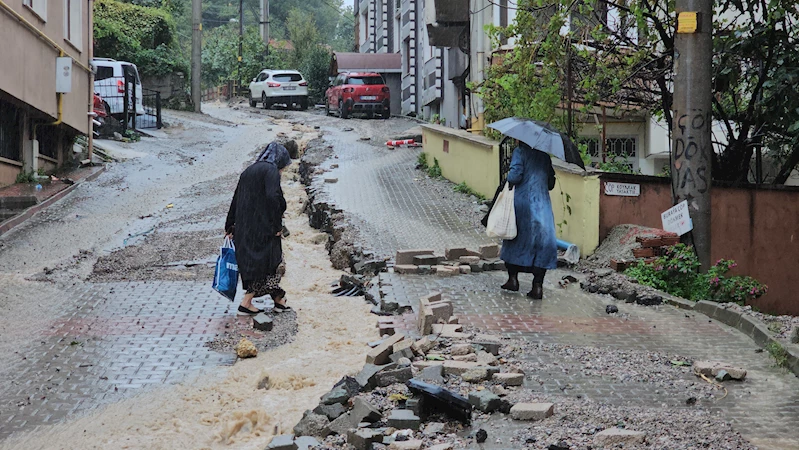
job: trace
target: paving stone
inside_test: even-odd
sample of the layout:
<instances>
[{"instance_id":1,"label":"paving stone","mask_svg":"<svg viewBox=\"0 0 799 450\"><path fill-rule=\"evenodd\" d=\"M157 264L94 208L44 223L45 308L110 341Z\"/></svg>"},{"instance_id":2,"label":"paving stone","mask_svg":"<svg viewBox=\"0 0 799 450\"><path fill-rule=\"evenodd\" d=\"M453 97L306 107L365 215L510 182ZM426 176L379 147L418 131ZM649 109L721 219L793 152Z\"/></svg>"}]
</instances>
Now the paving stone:
<instances>
[{"instance_id":1,"label":"paving stone","mask_svg":"<svg viewBox=\"0 0 799 450\"><path fill-rule=\"evenodd\" d=\"M498 365L498 360L495 356L490 353L484 351L480 351L476 353L477 362L483 365L495 366Z\"/></svg>"},{"instance_id":2,"label":"paving stone","mask_svg":"<svg viewBox=\"0 0 799 450\"><path fill-rule=\"evenodd\" d=\"M444 256L434 255L418 255L413 257L413 264L420 266L424 265L427 266L434 266L440 264L444 260Z\"/></svg>"},{"instance_id":3,"label":"paving stone","mask_svg":"<svg viewBox=\"0 0 799 450\"><path fill-rule=\"evenodd\" d=\"M421 423L420 418L413 413L413 411L405 409L396 409L391 411L387 419L387 425L400 430L405 429L418 430Z\"/></svg>"},{"instance_id":4,"label":"paving stone","mask_svg":"<svg viewBox=\"0 0 799 450\"><path fill-rule=\"evenodd\" d=\"M400 250L396 252L395 265L406 265L413 264L413 257L420 255L433 255L435 250L429 249L412 249L410 250Z\"/></svg>"},{"instance_id":5,"label":"paving stone","mask_svg":"<svg viewBox=\"0 0 799 450\"><path fill-rule=\"evenodd\" d=\"M390 444L388 448L390 450L418 450L422 449L423 441L415 439L403 441L395 441Z\"/></svg>"},{"instance_id":6,"label":"paving stone","mask_svg":"<svg viewBox=\"0 0 799 450\"><path fill-rule=\"evenodd\" d=\"M293 429L294 435L299 435L321 437L325 437L330 434L327 428L331 421L324 415L318 414L310 410L307 410L298 424Z\"/></svg>"},{"instance_id":7,"label":"paving stone","mask_svg":"<svg viewBox=\"0 0 799 450\"><path fill-rule=\"evenodd\" d=\"M459 270L460 274L470 274L472 271L470 266L468 265L461 265L460 267L459 265Z\"/></svg>"},{"instance_id":8,"label":"paving stone","mask_svg":"<svg viewBox=\"0 0 799 450\"><path fill-rule=\"evenodd\" d=\"M466 248L446 248L445 251L445 256L446 260L451 261L458 261L460 257L465 256L480 256L481 253L470 250Z\"/></svg>"},{"instance_id":9,"label":"paving stone","mask_svg":"<svg viewBox=\"0 0 799 450\"><path fill-rule=\"evenodd\" d=\"M418 380L434 384L442 384L446 381L443 376L443 365L436 365L423 368L414 378L418 379Z\"/></svg>"},{"instance_id":10,"label":"paving stone","mask_svg":"<svg viewBox=\"0 0 799 450\"><path fill-rule=\"evenodd\" d=\"M321 397L321 402L326 405L339 404L343 404L347 402L351 396L344 386L338 386L340 387L335 387L330 391Z\"/></svg>"},{"instance_id":11,"label":"paving stone","mask_svg":"<svg viewBox=\"0 0 799 450\"><path fill-rule=\"evenodd\" d=\"M437 302L429 303L429 308L433 315L433 323L447 323L448 319L452 316L453 312L453 307L450 302L442 301Z\"/></svg>"},{"instance_id":12,"label":"paving stone","mask_svg":"<svg viewBox=\"0 0 799 450\"><path fill-rule=\"evenodd\" d=\"M462 265L470 266L471 264L475 264L479 263L481 257L477 256L462 256L458 258L458 262Z\"/></svg>"},{"instance_id":13,"label":"paving stone","mask_svg":"<svg viewBox=\"0 0 799 450\"><path fill-rule=\"evenodd\" d=\"M387 339L381 344L370 351L366 357L366 363L371 364L380 365L388 363L390 354L392 353L393 345L403 339L404 339L405 335L401 333L397 333Z\"/></svg>"},{"instance_id":14,"label":"paving stone","mask_svg":"<svg viewBox=\"0 0 799 450\"><path fill-rule=\"evenodd\" d=\"M441 443L443 444L439 444L433 445L427 448L427 450L453 450L454 448L454 444L450 443Z\"/></svg>"},{"instance_id":15,"label":"paving stone","mask_svg":"<svg viewBox=\"0 0 799 450\"><path fill-rule=\"evenodd\" d=\"M554 405L551 403L518 403L512 407L510 411L511 417L515 420L529 421L530 420L542 420L553 415L554 411Z\"/></svg>"},{"instance_id":16,"label":"paving stone","mask_svg":"<svg viewBox=\"0 0 799 450\"><path fill-rule=\"evenodd\" d=\"M350 412L347 412L328 424L325 428L325 431L329 434L333 434L346 435L349 430L357 428L359 421L354 418Z\"/></svg>"},{"instance_id":17,"label":"paving stone","mask_svg":"<svg viewBox=\"0 0 799 450\"><path fill-rule=\"evenodd\" d=\"M476 354L472 353L470 354L462 355L458 355L452 356L452 360L454 361L469 362L478 362L478 357Z\"/></svg>"},{"instance_id":18,"label":"paving stone","mask_svg":"<svg viewBox=\"0 0 799 450\"><path fill-rule=\"evenodd\" d=\"M415 354L421 356L425 355L431 348L436 344L430 340L426 335L420 339L416 341L412 344L412 348Z\"/></svg>"},{"instance_id":19,"label":"paving stone","mask_svg":"<svg viewBox=\"0 0 799 450\"><path fill-rule=\"evenodd\" d=\"M521 373L497 373L493 375L492 380L503 385L508 386L522 386L525 376L525 375Z\"/></svg>"},{"instance_id":20,"label":"paving stone","mask_svg":"<svg viewBox=\"0 0 799 450\"><path fill-rule=\"evenodd\" d=\"M464 382L477 383L490 379L492 375L487 368L483 367L479 367L468 370L460 375Z\"/></svg>"},{"instance_id":21,"label":"paving stone","mask_svg":"<svg viewBox=\"0 0 799 450\"><path fill-rule=\"evenodd\" d=\"M481 245L479 248L479 252L482 259L489 259L498 258L500 253L500 249L499 245L495 244L489 244L487 245Z\"/></svg>"},{"instance_id":22,"label":"paving stone","mask_svg":"<svg viewBox=\"0 0 799 450\"><path fill-rule=\"evenodd\" d=\"M435 302L442 301L442 294L439 290L439 292L431 292L426 295L422 297L421 296L420 302L424 302L431 303Z\"/></svg>"},{"instance_id":23,"label":"paving stone","mask_svg":"<svg viewBox=\"0 0 799 450\"><path fill-rule=\"evenodd\" d=\"M470 344L453 344L450 349L450 354L454 356L467 355L471 353L475 353L473 346Z\"/></svg>"},{"instance_id":24,"label":"paving stone","mask_svg":"<svg viewBox=\"0 0 799 450\"><path fill-rule=\"evenodd\" d=\"M475 362L445 361L443 364L443 370L445 375L455 375L459 376L468 371L479 367L479 365Z\"/></svg>"},{"instance_id":25,"label":"paving stone","mask_svg":"<svg viewBox=\"0 0 799 450\"><path fill-rule=\"evenodd\" d=\"M267 450L297 450L298 448L294 441L294 437L293 433L288 435L280 435L276 436L272 439L267 447Z\"/></svg>"},{"instance_id":26,"label":"paving stone","mask_svg":"<svg viewBox=\"0 0 799 450\"><path fill-rule=\"evenodd\" d=\"M481 391L473 391L468 394L469 403L477 409L487 413L493 412L499 409L502 402L499 396L487 390L483 390Z\"/></svg>"},{"instance_id":27,"label":"paving stone","mask_svg":"<svg viewBox=\"0 0 799 450\"><path fill-rule=\"evenodd\" d=\"M296 437L294 442L297 446L297 450L310 450L320 445L319 441L313 437L309 436Z\"/></svg>"},{"instance_id":28,"label":"paving stone","mask_svg":"<svg viewBox=\"0 0 799 450\"><path fill-rule=\"evenodd\" d=\"M394 271L399 274L415 274L419 272L419 268L417 265L407 264L394 265Z\"/></svg>"},{"instance_id":29,"label":"paving stone","mask_svg":"<svg viewBox=\"0 0 799 450\"><path fill-rule=\"evenodd\" d=\"M353 407L350 413L353 421L373 423L379 421L382 417L380 410L362 397L356 397L353 403Z\"/></svg>"},{"instance_id":30,"label":"paving stone","mask_svg":"<svg viewBox=\"0 0 799 450\"><path fill-rule=\"evenodd\" d=\"M267 332L273 330L273 322L272 318L263 313L259 313L253 317L252 322L253 328L257 330Z\"/></svg>"},{"instance_id":31,"label":"paving stone","mask_svg":"<svg viewBox=\"0 0 799 450\"><path fill-rule=\"evenodd\" d=\"M411 398L407 400L406 401L406 409L413 411L414 415L420 416L421 403L419 398Z\"/></svg>"},{"instance_id":32,"label":"paving stone","mask_svg":"<svg viewBox=\"0 0 799 450\"><path fill-rule=\"evenodd\" d=\"M460 273L458 267L449 266L441 265L437 265L432 267L436 270L435 271L436 275L442 277L449 277L457 275Z\"/></svg>"},{"instance_id":33,"label":"paving stone","mask_svg":"<svg viewBox=\"0 0 799 450\"><path fill-rule=\"evenodd\" d=\"M414 357L414 353L412 349L413 342L409 340L405 339L397 343L393 346L393 352L390 356L391 362L397 363L400 359L405 358L411 359Z\"/></svg>"},{"instance_id":34,"label":"paving stone","mask_svg":"<svg viewBox=\"0 0 799 450\"><path fill-rule=\"evenodd\" d=\"M377 443L381 443L383 439L383 434L377 431L370 429L352 429L347 431L347 444L351 445L356 450L372 450L372 444Z\"/></svg>"},{"instance_id":35,"label":"paving stone","mask_svg":"<svg viewBox=\"0 0 799 450\"><path fill-rule=\"evenodd\" d=\"M469 266L471 271L471 273L480 273L484 271L484 264L482 264L478 262L477 264L472 264Z\"/></svg>"},{"instance_id":36,"label":"paving stone","mask_svg":"<svg viewBox=\"0 0 799 450\"><path fill-rule=\"evenodd\" d=\"M330 421L334 420L340 416L348 410L341 404L336 403L337 404L329 405L320 404L312 411L316 414L326 416Z\"/></svg>"},{"instance_id":37,"label":"paving stone","mask_svg":"<svg viewBox=\"0 0 799 450\"><path fill-rule=\"evenodd\" d=\"M383 387L399 383L404 383L413 377L412 371L412 367L404 367L391 370L381 371L376 375L377 387Z\"/></svg>"},{"instance_id":38,"label":"paving stone","mask_svg":"<svg viewBox=\"0 0 799 450\"><path fill-rule=\"evenodd\" d=\"M391 363L389 364L383 365L365 364L364 368L357 374L355 378L359 385L361 391L370 390L376 388L376 374L382 370L389 370L396 367L396 363Z\"/></svg>"},{"instance_id":39,"label":"paving stone","mask_svg":"<svg viewBox=\"0 0 799 450\"><path fill-rule=\"evenodd\" d=\"M646 434L642 432L613 427L602 431L596 434L594 438L594 444L602 446L618 446L622 443L625 447L629 445L644 444L646 439Z\"/></svg>"},{"instance_id":40,"label":"paving stone","mask_svg":"<svg viewBox=\"0 0 799 450\"><path fill-rule=\"evenodd\" d=\"M422 335L426 335L432 333L432 328L434 324L434 315L432 309L429 305L422 303L420 305L417 317L417 328Z\"/></svg>"}]
</instances>

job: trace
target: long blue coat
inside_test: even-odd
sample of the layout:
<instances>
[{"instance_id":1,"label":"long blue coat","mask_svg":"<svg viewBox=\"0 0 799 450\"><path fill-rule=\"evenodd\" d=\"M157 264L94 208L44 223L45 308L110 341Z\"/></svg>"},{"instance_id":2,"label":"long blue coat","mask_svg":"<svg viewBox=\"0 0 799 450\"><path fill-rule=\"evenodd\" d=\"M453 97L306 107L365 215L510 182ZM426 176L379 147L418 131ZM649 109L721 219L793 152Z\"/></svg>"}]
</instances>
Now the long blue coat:
<instances>
[{"instance_id":1,"label":"long blue coat","mask_svg":"<svg viewBox=\"0 0 799 450\"><path fill-rule=\"evenodd\" d=\"M516 185L514 198L517 230L517 238L503 241L500 258L507 263L525 267L536 267L544 269L553 269L557 267L557 247L554 218L549 193L549 180L554 178L554 172L549 154L521 145L514 150L507 180L512 185Z\"/></svg>"}]
</instances>

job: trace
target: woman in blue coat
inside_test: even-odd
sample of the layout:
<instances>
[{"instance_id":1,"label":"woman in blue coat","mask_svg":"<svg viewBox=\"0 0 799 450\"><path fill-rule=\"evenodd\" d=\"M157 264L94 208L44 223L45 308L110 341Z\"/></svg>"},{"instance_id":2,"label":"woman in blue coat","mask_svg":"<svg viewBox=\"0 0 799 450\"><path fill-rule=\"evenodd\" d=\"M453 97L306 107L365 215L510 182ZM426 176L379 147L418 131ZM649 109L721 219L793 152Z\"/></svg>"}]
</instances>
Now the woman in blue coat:
<instances>
[{"instance_id":1,"label":"woman in blue coat","mask_svg":"<svg viewBox=\"0 0 799 450\"><path fill-rule=\"evenodd\" d=\"M512 291L519 291L518 272L532 273L534 277L531 291L526 296L539 300L543 298L543 283L546 271L557 267L557 247L554 218L549 193L555 186L555 175L550 156L543 152L533 149L526 144L520 143L513 153L507 181L514 189L514 197L517 231L516 239L503 241L500 257L505 263L509 278L501 288Z\"/></svg>"}]
</instances>

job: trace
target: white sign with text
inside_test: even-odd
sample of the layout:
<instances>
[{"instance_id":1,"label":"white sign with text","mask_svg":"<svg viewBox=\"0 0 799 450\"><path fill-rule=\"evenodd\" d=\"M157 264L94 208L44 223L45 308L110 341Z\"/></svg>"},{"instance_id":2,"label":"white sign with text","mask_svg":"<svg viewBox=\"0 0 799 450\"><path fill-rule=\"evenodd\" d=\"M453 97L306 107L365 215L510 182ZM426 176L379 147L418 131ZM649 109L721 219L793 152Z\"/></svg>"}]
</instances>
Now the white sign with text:
<instances>
[{"instance_id":1,"label":"white sign with text","mask_svg":"<svg viewBox=\"0 0 799 450\"><path fill-rule=\"evenodd\" d=\"M663 229L666 231L675 233L681 236L689 232L694 228L689 214L687 201L684 200L661 214Z\"/></svg>"},{"instance_id":2,"label":"white sign with text","mask_svg":"<svg viewBox=\"0 0 799 450\"><path fill-rule=\"evenodd\" d=\"M607 182L605 185L605 195L612 196L628 196L635 197L640 196L640 185L638 184Z\"/></svg>"}]
</instances>

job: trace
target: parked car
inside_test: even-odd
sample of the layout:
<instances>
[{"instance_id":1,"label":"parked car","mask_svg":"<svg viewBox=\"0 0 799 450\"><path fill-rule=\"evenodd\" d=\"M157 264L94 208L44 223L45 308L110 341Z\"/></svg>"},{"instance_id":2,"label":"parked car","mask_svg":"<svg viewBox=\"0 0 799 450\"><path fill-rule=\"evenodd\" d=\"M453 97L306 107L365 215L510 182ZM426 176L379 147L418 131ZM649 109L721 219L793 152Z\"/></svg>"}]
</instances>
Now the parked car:
<instances>
[{"instance_id":1,"label":"parked car","mask_svg":"<svg viewBox=\"0 0 799 450\"><path fill-rule=\"evenodd\" d=\"M304 78L300 72L293 70L263 70L258 76L253 79L249 86L250 94L249 103L251 107L255 107L259 101L266 110L277 104L285 104L288 108L295 104L302 110L307 110L309 105L308 94L308 83Z\"/></svg>"},{"instance_id":2,"label":"parked car","mask_svg":"<svg viewBox=\"0 0 799 450\"><path fill-rule=\"evenodd\" d=\"M326 91L325 110L328 115L335 110L341 118L348 118L351 114L362 113L368 116L379 115L385 119L390 118L390 90L381 75L377 73L351 72L339 74L334 80Z\"/></svg>"},{"instance_id":3,"label":"parked car","mask_svg":"<svg viewBox=\"0 0 799 450\"><path fill-rule=\"evenodd\" d=\"M145 114L143 102L143 86L136 65L131 63L107 58L93 58L92 63L96 71L94 85L95 93L101 96L106 104L107 109L111 115L120 118L124 113L125 72L129 74L131 80L128 84L129 101L133 103L133 94L135 90L135 110L137 115Z\"/></svg>"}]
</instances>

